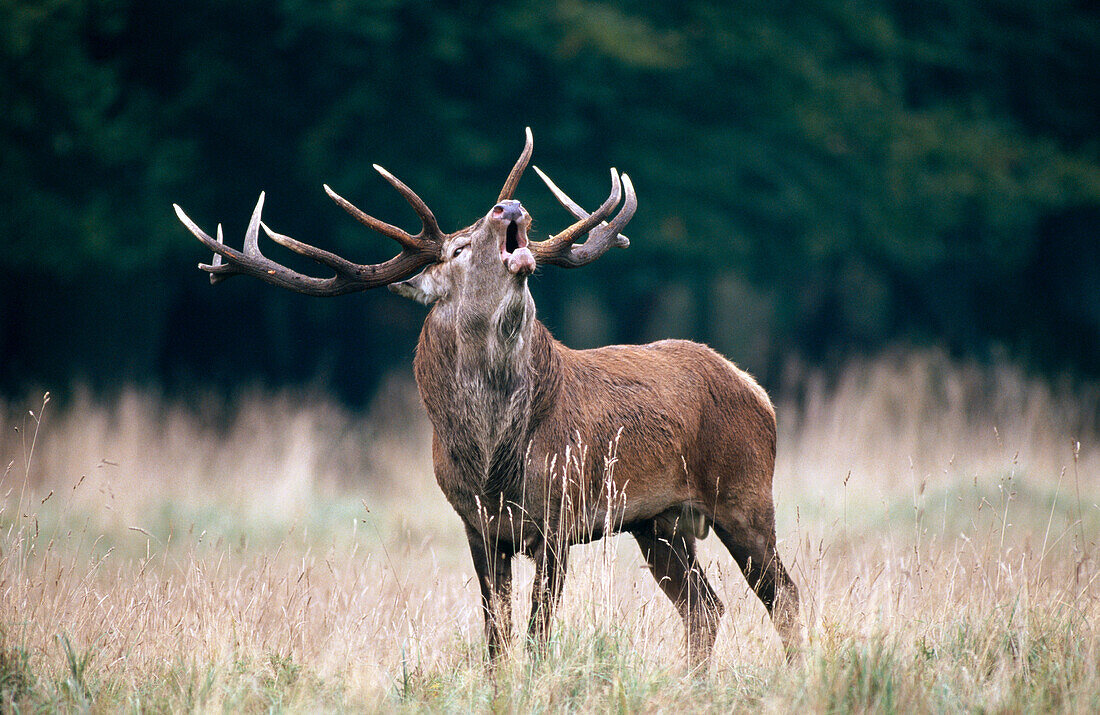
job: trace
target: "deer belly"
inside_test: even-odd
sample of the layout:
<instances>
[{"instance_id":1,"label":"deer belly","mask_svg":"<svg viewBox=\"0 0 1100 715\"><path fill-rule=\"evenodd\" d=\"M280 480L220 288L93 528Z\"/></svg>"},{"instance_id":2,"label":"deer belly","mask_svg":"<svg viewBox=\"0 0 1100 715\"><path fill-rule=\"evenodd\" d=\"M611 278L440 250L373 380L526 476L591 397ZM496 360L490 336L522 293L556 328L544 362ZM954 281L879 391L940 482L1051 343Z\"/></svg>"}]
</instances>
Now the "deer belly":
<instances>
[{"instance_id":1,"label":"deer belly","mask_svg":"<svg viewBox=\"0 0 1100 715\"><path fill-rule=\"evenodd\" d=\"M596 496L584 511L586 528L612 532L617 531L624 525L650 520L693 499L682 469L670 467L665 469L618 471L600 485Z\"/></svg>"}]
</instances>

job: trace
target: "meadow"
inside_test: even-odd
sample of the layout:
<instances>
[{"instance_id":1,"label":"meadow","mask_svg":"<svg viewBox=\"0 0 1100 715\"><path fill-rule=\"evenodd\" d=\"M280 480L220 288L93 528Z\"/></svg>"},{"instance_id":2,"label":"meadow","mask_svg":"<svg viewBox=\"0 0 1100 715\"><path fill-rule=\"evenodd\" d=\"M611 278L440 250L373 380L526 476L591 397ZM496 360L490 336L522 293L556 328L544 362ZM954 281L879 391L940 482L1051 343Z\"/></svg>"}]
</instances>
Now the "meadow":
<instances>
[{"instance_id":1,"label":"meadow","mask_svg":"<svg viewBox=\"0 0 1100 715\"><path fill-rule=\"evenodd\" d=\"M650 576L630 536L575 548L549 654L534 660L519 640L491 678L485 666L478 592L462 529L431 477L430 429L408 376L393 376L367 412L351 412L316 392L253 390L172 400L142 389L50 400L40 392L0 406L0 457L0 710L181 711L449 711L934 712L1100 711L1100 387L1086 383L1032 378L1009 363L961 364L934 352L906 352L850 363L831 378L793 364L777 397L781 439L775 481L781 552L802 592L806 643L801 661L787 666L766 613L714 536L699 544L706 570L727 606L710 669L693 673L685 665L681 622ZM516 623L525 623L533 569L524 561L517 571Z\"/></svg>"}]
</instances>

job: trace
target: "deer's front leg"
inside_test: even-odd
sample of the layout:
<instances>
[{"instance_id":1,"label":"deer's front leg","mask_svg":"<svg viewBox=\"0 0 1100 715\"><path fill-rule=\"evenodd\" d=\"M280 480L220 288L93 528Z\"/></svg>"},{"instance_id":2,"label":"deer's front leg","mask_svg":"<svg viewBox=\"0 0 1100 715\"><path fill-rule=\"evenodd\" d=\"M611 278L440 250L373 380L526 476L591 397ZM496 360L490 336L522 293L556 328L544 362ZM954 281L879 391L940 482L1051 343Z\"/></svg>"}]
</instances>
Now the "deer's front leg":
<instances>
[{"instance_id":1,"label":"deer's front leg","mask_svg":"<svg viewBox=\"0 0 1100 715\"><path fill-rule=\"evenodd\" d=\"M534 553L536 569L532 593L532 605L529 623L529 645L536 654L543 655L549 638L553 610L559 601L567 567L568 546L557 544L547 539Z\"/></svg>"},{"instance_id":2,"label":"deer's front leg","mask_svg":"<svg viewBox=\"0 0 1100 715\"><path fill-rule=\"evenodd\" d=\"M485 536L471 528L467 527L467 532L473 563L481 590L485 629L490 659L495 660L501 655L511 638L511 552L488 543Z\"/></svg>"}]
</instances>

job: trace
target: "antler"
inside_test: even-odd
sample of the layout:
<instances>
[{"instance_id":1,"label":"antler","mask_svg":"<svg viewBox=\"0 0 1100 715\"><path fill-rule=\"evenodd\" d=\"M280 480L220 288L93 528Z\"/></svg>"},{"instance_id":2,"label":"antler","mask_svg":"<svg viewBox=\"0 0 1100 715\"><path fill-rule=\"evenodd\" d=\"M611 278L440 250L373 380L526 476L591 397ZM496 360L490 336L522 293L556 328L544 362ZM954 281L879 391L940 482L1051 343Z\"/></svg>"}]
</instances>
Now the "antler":
<instances>
[{"instance_id":1,"label":"antler","mask_svg":"<svg viewBox=\"0 0 1100 715\"><path fill-rule=\"evenodd\" d=\"M237 274L250 275L277 286L314 296L335 296L390 284L407 278L424 266L440 260L442 243L445 238L434 216L425 203L406 185L376 164L375 169L402 194L422 220L422 229L416 236L366 214L325 185L324 189L331 198L361 223L397 241L403 248L394 258L379 264L355 264L332 253L270 230L260 219L265 195L261 192L246 233L242 252L224 245L221 224L217 230L217 239L211 238L188 217L178 205L173 205L178 218L199 240L215 253L212 264L199 264L199 268L208 272L212 285ZM329 278L319 278L298 273L262 255L258 243L258 231L261 226L270 239L333 270L336 274Z\"/></svg>"},{"instance_id":2,"label":"antler","mask_svg":"<svg viewBox=\"0 0 1100 715\"><path fill-rule=\"evenodd\" d=\"M525 128L525 146L519 158L510 173L498 198L498 203L505 200L512 198L519 181L529 162L533 151L533 136L530 127Z\"/></svg>"},{"instance_id":3,"label":"antler","mask_svg":"<svg viewBox=\"0 0 1100 715\"><path fill-rule=\"evenodd\" d=\"M597 259L613 246L625 248L629 246L629 239L619 234L635 213L637 206L636 196L630 179L625 173L621 175L621 183L616 169L611 169L612 188L609 198L591 215L560 190L536 165L535 170L558 200L578 221L560 233L546 240L529 244L537 262L571 268L585 265ZM620 211L610 222L606 222L624 192L625 197ZM572 245L584 232L589 234L587 240L580 246Z\"/></svg>"}]
</instances>

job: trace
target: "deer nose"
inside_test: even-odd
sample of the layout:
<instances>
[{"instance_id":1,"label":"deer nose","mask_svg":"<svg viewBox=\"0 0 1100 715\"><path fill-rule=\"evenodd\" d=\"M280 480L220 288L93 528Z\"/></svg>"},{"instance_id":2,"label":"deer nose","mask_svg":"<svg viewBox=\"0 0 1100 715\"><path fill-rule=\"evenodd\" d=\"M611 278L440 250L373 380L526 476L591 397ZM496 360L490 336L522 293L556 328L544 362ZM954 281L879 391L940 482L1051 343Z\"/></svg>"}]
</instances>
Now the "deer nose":
<instances>
[{"instance_id":1,"label":"deer nose","mask_svg":"<svg viewBox=\"0 0 1100 715\"><path fill-rule=\"evenodd\" d=\"M520 202L516 200L506 200L497 204L492 211L492 216L502 221L520 221L523 215L524 210Z\"/></svg>"}]
</instances>

